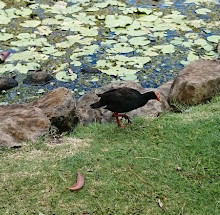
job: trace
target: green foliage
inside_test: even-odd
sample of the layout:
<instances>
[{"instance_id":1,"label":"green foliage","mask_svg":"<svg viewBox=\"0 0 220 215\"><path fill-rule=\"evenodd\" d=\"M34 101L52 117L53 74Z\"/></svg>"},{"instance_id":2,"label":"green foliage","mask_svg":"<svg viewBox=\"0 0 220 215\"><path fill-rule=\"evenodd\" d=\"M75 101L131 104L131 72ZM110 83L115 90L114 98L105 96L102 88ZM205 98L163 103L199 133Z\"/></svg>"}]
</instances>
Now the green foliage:
<instances>
[{"instance_id":1,"label":"green foliage","mask_svg":"<svg viewBox=\"0 0 220 215\"><path fill-rule=\"evenodd\" d=\"M140 118L133 119L133 126L128 128L117 128L116 123L110 124L97 124L93 123L86 126L79 125L71 134L69 138L75 141L69 143L66 138L62 144L51 145L42 140L35 144L28 144L20 149L12 150L1 150L0 167L0 193L1 199L0 214L115 214L176 214L198 214L202 215L213 214L220 214L219 198L220 194L219 186L220 172L219 162L220 148L219 142L220 136L220 95L207 104L190 107L182 113L167 113L155 119L150 118L146 119ZM85 185L79 192L71 192L66 188L75 183L77 171L81 172L85 178Z\"/></svg>"}]
</instances>

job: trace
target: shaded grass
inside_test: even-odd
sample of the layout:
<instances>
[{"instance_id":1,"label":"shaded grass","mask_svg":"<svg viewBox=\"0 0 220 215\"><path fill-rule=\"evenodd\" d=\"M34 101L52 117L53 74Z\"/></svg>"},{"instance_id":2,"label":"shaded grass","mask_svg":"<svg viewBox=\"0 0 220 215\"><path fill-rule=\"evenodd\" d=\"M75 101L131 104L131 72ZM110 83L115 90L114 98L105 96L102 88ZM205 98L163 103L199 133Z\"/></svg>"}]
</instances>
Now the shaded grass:
<instances>
[{"instance_id":1,"label":"shaded grass","mask_svg":"<svg viewBox=\"0 0 220 215\"><path fill-rule=\"evenodd\" d=\"M207 104L189 108L182 114L169 113L165 114L156 119L150 119L137 118L133 120L133 126L125 129L118 128L115 124L91 124L87 126L78 126L70 136L75 142L64 141L65 144L57 145L48 145L42 140L35 144L28 144L19 150L2 150L0 161L0 214L37 214L41 213L46 214L150 214L205 214L220 214L220 100L219 96ZM69 192L66 188L75 183L76 174L79 169L85 177L85 186L79 192Z\"/></svg>"}]
</instances>

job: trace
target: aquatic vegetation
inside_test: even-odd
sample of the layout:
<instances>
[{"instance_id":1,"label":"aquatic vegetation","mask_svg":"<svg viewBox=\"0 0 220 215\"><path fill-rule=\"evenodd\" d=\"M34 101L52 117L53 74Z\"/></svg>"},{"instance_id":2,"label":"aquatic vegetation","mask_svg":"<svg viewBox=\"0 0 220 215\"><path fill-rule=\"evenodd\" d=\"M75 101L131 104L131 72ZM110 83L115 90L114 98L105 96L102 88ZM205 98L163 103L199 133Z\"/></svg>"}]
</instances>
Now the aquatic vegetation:
<instances>
[{"instance_id":1,"label":"aquatic vegetation","mask_svg":"<svg viewBox=\"0 0 220 215\"><path fill-rule=\"evenodd\" d=\"M151 1L138 3L134 0L126 1L113 0L103 1L71 0L54 2L48 1L18 1L0 0L0 40L1 44L0 51L9 50L13 53L0 68L0 76L18 75L18 81L25 77L27 73L40 68L53 74L57 81L44 87L44 91L59 86L65 86L73 90L76 96L101 85L117 80L136 80L146 87L155 87L173 77L185 65L192 61L202 57L207 58L216 58L215 46L220 38L220 23L219 2L212 0L205 1L199 0L171 0L160 1L154 6ZM27 97L32 97L41 87L29 89L21 83L18 88L14 89L0 97L0 101L6 101L15 102L14 95L18 92L26 90ZM102 74L83 74L79 71L86 66L94 67L100 70ZM67 73L71 67L73 74Z\"/></svg>"}]
</instances>

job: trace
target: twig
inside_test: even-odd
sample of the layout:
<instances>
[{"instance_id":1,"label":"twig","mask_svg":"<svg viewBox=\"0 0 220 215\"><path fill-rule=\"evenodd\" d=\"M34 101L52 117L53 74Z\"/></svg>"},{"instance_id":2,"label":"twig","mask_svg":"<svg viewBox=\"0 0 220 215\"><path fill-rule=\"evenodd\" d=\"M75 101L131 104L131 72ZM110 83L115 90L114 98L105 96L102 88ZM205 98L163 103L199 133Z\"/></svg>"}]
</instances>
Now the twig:
<instances>
[{"instance_id":1,"label":"twig","mask_svg":"<svg viewBox=\"0 0 220 215\"><path fill-rule=\"evenodd\" d=\"M129 166L128 166L130 171L141 181L145 184L149 185L149 183L147 182L142 178Z\"/></svg>"},{"instance_id":2,"label":"twig","mask_svg":"<svg viewBox=\"0 0 220 215\"><path fill-rule=\"evenodd\" d=\"M134 158L141 159L145 159L145 158L149 159L158 160L159 161L161 159L150 157L136 157Z\"/></svg>"}]
</instances>

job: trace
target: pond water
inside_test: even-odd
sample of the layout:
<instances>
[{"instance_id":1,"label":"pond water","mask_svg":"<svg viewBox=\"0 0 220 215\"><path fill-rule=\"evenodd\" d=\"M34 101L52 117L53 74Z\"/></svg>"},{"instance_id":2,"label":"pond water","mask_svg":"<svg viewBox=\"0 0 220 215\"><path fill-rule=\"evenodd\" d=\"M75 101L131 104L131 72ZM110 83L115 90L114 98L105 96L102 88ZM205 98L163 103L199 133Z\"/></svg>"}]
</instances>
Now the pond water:
<instances>
[{"instance_id":1,"label":"pond water","mask_svg":"<svg viewBox=\"0 0 220 215\"><path fill-rule=\"evenodd\" d=\"M16 79L19 83L18 87L12 89L0 95L0 104L28 102L52 89L62 86L72 90L76 98L95 88L99 87L114 81L129 80L137 81L144 87L156 87L175 77L180 70L191 61L201 58L218 58L215 48L220 36L220 2L215 0L163 0L159 1L133 0L111 0L107 1L99 0L92 1L88 0L67 0L63 1L41 0L28 0L24 1L0 0L0 51L9 49L12 53L5 63L0 65L0 76L10 77L16 75ZM23 80L26 76L39 68L52 74L56 79L52 82L43 86L32 86L23 84ZM99 69L101 73L81 73L83 67L90 67Z\"/></svg>"}]
</instances>

